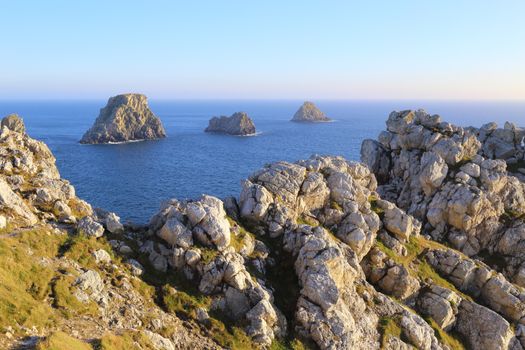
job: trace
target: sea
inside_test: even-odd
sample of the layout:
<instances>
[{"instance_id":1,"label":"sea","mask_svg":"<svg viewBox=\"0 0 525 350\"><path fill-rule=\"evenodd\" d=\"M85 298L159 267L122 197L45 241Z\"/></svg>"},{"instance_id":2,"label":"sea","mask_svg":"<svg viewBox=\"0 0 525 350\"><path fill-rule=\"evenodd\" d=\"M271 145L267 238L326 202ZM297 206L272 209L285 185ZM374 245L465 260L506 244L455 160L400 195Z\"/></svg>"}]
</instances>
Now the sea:
<instances>
[{"instance_id":1,"label":"sea","mask_svg":"<svg viewBox=\"0 0 525 350\"><path fill-rule=\"evenodd\" d=\"M57 166L62 176L74 185L77 195L97 207L115 212L125 221L144 224L157 212L162 201L172 198L199 198L203 193L220 197L239 196L242 180L267 163L283 160L294 161L307 158L314 154L342 156L350 160L360 160L360 143L367 138L376 138L385 127L385 121L392 110L425 108L429 113L442 115L443 120L464 126L478 126L494 120L502 127L506 120L525 127L525 102L491 101L454 101L324 100L314 101L319 108L335 121L329 123L307 124L289 122L303 100L149 100L150 108L163 121L168 137L161 140L105 145L82 145L78 142L83 134L92 124L107 100L52 101L0 100L0 116L16 112L23 118L29 135L46 143L55 155ZM238 111L246 111L256 124L256 136L231 136L205 133L204 130L212 116L229 115Z\"/></svg>"}]
</instances>

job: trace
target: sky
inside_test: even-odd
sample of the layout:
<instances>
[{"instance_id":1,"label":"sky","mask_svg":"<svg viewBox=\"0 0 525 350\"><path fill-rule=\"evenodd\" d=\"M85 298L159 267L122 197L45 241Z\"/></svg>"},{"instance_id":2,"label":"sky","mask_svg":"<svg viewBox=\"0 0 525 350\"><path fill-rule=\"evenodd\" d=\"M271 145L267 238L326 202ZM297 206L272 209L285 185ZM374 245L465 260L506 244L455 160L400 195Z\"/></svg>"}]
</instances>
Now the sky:
<instances>
[{"instance_id":1,"label":"sky","mask_svg":"<svg viewBox=\"0 0 525 350\"><path fill-rule=\"evenodd\" d=\"M82 1L34 0L0 0L0 99L78 99L103 98L123 92L140 92L157 99L429 99L525 100L525 1L447 1L336 1L326 0L206 1L192 0L180 1L86 0Z\"/></svg>"}]
</instances>

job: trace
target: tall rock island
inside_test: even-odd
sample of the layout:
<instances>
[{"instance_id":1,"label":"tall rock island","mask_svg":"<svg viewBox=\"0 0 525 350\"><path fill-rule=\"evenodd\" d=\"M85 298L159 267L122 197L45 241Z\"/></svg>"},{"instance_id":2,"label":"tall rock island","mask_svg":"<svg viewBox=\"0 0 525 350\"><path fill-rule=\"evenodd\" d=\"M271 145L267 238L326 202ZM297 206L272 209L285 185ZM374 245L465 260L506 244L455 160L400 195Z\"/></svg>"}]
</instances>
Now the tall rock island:
<instances>
[{"instance_id":1,"label":"tall rock island","mask_svg":"<svg viewBox=\"0 0 525 350\"><path fill-rule=\"evenodd\" d=\"M218 117L214 117L210 119L208 127L205 130L205 132L215 132L228 134L233 135L251 135L256 133L255 125L250 117L244 112L237 112L229 117L225 116Z\"/></svg>"},{"instance_id":2,"label":"tall rock island","mask_svg":"<svg viewBox=\"0 0 525 350\"><path fill-rule=\"evenodd\" d=\"M328 122L332 120L328 117L316 107L314 103L306 101L297 111L291 121L298 122Z\"/></svg>"},{"instance_id":3,"label":"tall rock island","mask_svg":"<svg viewBox=\"0 0 525 350\"><path fill-rule=\"evenodd\" d=\"M161 121L149 108L146 96L141 94L122 94L110 98L106 106L100 110L100 113L93 126L85 133L80 142L84 144L98 144L157 139L166 137L166 133Z\"/></svg>"}]
</instances>

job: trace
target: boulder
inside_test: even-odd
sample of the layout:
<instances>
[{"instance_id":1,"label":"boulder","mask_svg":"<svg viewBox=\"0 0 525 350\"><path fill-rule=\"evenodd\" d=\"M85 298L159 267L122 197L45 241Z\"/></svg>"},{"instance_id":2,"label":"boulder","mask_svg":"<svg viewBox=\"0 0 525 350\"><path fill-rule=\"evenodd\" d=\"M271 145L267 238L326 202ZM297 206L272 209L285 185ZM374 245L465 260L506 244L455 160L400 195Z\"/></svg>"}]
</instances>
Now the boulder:
<instances>
[{"instance_id":1,"label":"boulder","mask_svg":"<svg viewBox=\"0 0 525 350\"><path fill-rule=\"evenodd\" d=\"M83 136L79 143L88 144L115 143L130 141L158 139L166 137L166 133L160 120L149 108L146 96L139 94L125 94L115 96L110 98L106 106L100 110L100 113L94 124Z\"/></svg>"},{"instance_id":2,"label":"boulder","mask_svg":"<svg viewBox=\"0 0 525 350\"><path fill-rule=\"evenodd\" d=\"M251 118L244 112L238 112L233 114L229 117L225 116L218 117L214 117L210 119L208 127L205 130L205 132L211 132L224 133L226 134L243 136L248 135L252 135L256 133L256 129L254 124Z\"/></svg>"},{"instance_id":3,"label":"boulder","mask_svg":"<svg viewBox=\"0 0 525 350\"><path fill-rule=\"evenodd\" d=\"M77 225L77 233L85 235L89 237L93 237L98 238L103 236L104 232L104 228L102 225L95 221L89 216L87 216L81 219L80 219Z\"/></svg>"},{"instance_id":4,"label":"boulder","mask_svg":"<svg viewBox=\"0 0 525 350\"><path fill-rule=\"evenodd\" d=\"M463 300L459 306L459 310L455 327L455 331L461 335L472 349L499 349L503 350L509 348L509 344L513 336L512 327L506 320L495 312L485 307L470 301Z\"/></svg>"}]
</instances>

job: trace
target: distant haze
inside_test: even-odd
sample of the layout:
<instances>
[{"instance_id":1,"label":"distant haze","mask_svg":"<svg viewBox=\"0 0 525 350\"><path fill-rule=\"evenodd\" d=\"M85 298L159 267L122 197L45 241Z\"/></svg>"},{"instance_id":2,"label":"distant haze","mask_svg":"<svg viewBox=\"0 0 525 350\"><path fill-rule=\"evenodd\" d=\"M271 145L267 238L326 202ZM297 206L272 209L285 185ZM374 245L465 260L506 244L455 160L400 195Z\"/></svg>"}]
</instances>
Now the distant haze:
<instances>
[{"instance_id":1,"label":"distant haze","mask_svg":"<svg viewBox=\"0 0 525 350\"><path fill-rule=\"evenodd\" d=\"M213 98L224 99L483 99L525 99L525 1L519 1L308 1L118 1L55 1L2 1L0 12L0 99L76 99L103 98L123 92L141 92L155 99Z\"/></svg>"}]
</instances>

